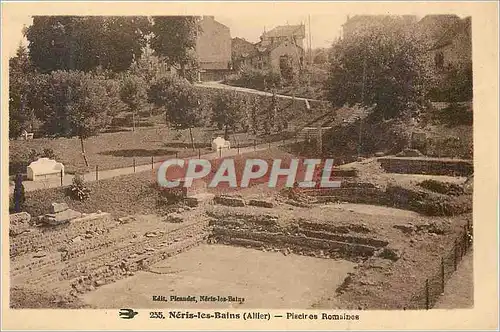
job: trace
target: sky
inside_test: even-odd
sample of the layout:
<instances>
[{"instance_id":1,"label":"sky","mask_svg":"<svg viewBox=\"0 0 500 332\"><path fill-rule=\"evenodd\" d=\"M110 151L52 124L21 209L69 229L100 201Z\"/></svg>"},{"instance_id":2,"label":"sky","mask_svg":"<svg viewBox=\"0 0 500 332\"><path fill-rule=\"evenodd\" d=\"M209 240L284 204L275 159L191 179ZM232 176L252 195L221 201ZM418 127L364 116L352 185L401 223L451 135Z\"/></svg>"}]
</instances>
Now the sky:
<instances>
[{"instance_id":1,"label":"sky","mask_svg":"<svg viewBox=\"0 0 500 332\"><path fill-rule=\"evenodd\" d=\"M309 30L308 15L279 15L270 13L269 15L263 15L258 17L241 15L224 16L220 15L214 15L216 20L230 28L232 38L237 37L244 38L251 42L258 42L260 36L265 28L268 32L275 26L288 24L292 25L304 23L306 26L306 38L303 45L307 45ZM341 24L345 23L346 17L327 15L311 15L310 25L311 29L312 43L312 48L330 46L335 39L340 35ZM32 24L32 19L29 15L24 17L16 17L12 22L12 34L10 39L9 52L9 56L14 56L19 43L28 44L22 35L22 29L24 25L28 26Z\"/></svg>"},{"instance_id":2,"label":"sky","mask_svg":"<svg viewBox=\"0 0 500 332\"><path fill-rule=\"evenodd\" d=\"M261 12L257 18L255 15L248 15L244 13L231 13L231 16L218 15L214 12L215 19L230 28L232 38L237 37L244 38L251 42L258 42L260 36L265 28L268 32L275 26L288 24L292 25L304 23L306 27L306 38L303 45L308 45L309 27L309 16L312 47L329 47L341 34L341 29L342 25L346 20L349 14L352 16L357 13L350 13L339 6L339 10L325 14L314 13L310 15L308 13L300 14L291 12L285 13L280 13L276 11ZM22 37L22 29L24 25L28 26L32 24L32 17L20 15L15 17L10 17L11 30L11 34L8 47L9 51L9 56L14 56L17 48L21 42L27 45L27 41ZM424 13L410 13L406 12L400 14L415 14L422 17Z\"/></svg>"}]
</instances>

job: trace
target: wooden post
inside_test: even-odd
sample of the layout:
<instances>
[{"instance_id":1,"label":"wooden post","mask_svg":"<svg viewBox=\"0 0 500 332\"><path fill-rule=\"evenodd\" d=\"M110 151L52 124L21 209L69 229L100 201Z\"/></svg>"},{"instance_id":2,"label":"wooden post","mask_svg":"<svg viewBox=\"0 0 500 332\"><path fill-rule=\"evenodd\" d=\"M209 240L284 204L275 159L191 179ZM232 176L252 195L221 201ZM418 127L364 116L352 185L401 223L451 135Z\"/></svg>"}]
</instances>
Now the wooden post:
<instances>
[{"instance_id":1,"label":"wooden post","mask_svg":"<svg viewBox=\"0 0 500 332\"><path fill-rule=\"evenodd\" d=\"M178 159L178 153L176 150L175 154L175 158Z\"/></svg>"},{"instance_id":2,"label":"wooden post","mask_svg":"<svg viewBox=\"0 0 500 332\"><path fill-rule=\"evenodd\" d=\"M268 140L268 147L270 150L271 146L271 142L272 141Z\"/></svg>"},{"instance_id":3,"label":"wooden post","mask_svg":"<svg viewBox=\"0 0 500 332\"><path fill-rule=\"evenodd\" d=\"M223 157L222 156L222 149L220 146L219 151L219 158Z\"/></svg>"},{"instance_id":4,"label":"wooden post","mask_svg":"<svg viewBox=\"0 0 500 332\"><path fill-rule=\"evenodd\" d=\"M199 147L198 152L198 159L201 159L201 150Z\"/></svg>"},{"instance_id":5,"label":"wooden post","mask_svg":"<svg viewBox=\"0 0 500 332\"><path fill-rule=\"evenodd\" d=\"M63 171L61 168L60 175L60 185L63 186Z\"/></svg>"},{"instance_id":6,"label":"wooden post","mask_svg":"<svg viewBox=\"0 0 500 332\"><path fill-rule=\"evenodd\" d=\"M239 156L240 152L240 147L238 142L237 149L237 153Z\"/></svg>"},{"instance_id":7,"label":"wooden post","mask_svg":"<svg viewBox=\"0 0 500 332\"><path fill-rule=\"evenodd\" d=\"M441 284L442 294L444 294L445 290L445 271L444 260L445 259L441 258Z\"/></svg>"},{"instance_id":8,"label":"wooden post","mask_svg":"<svg viewBox=\"0 0 500 332\"><path fill-rule=\"evenodd\" d=\"M95 169L96 177L96 181L98 181L98 166L97 164Z\"/></svg>"},{"instance_id":9,"label":"wooden post","mask_svg":"<svg viewBox=\"0 0 500 332\"><path fill-rule=\"evenodd\" d=\"M136 161L134 157L133 159L133 166L134 174L136 171Z\"/></svg>"},{"instance_id":10,"label":"wooden post","mask_svg":"<svg viewBox=\"0 0 500 332\"><path fill-rule=\"evenodd\" d=\"M154 156L151 156L151 168L154 169Z\"/></svg>"},{"instance_id":11,"label":"wooden post","mask_svg":"<svg viewBox=\"0 0 500 332\"><path fill-rule=\"evenodd\" d=\"M430 307L429 290L429 281L427 278L426 281L425 285L426 291L426 308L428 311Z\"/></svg>"},{"instance_id":12,"label":"wooden post","mask_svg":"<svg viewBox=\"0 0 500 332\"><path fill-rule=\"evenodd\" d=\"M255 151L256 149L256 139L254 139L253 141L254 145L253 143L254 149Z\"/></svg>"}]
</instances>

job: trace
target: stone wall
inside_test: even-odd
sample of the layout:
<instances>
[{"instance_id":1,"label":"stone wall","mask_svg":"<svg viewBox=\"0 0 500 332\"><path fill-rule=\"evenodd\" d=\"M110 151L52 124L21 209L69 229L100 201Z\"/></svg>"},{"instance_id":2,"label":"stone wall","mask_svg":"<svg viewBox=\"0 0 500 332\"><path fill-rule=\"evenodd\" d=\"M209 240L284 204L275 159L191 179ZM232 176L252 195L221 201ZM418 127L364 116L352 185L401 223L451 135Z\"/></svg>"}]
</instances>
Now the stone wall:
<instances>
[{"instance_id":1,"label":"stone wall","mask_svg":"<svg viewBox=\"0 0 500 332\"><path fill-rule=\"evenodd\" d=\"M473 172L473 163L471 160L449 159L425 158L395 157L382 157L377 159L385 171L389 173L420 174L445 175L452 176L470 176Z\"/></svg>"},{"instance_id":2,"label":"stone wall","mask_svg":"<svg viewBox=\"0 0 500 332\"><path fill-rule=\"evenodd\" d=\"M131 219L125 224L111 218L108 213L86 216L63 225L41 229L35 226L28 232L11 238L11 280L13 285L29 285L75 295L127 276L138 270L146 269L151 265L165 258L176 254L202 242L208 238L208 220L202 218L193 222L183 224L169 231L161 220L152 224L142 224L140 220Z\"/></svg>"},{"instance_id":3,"label":"stone wall","mask_svg":"<svg viewBox=\"0 0 500 332\"><path fill-rule=\"evenodd\" d=\"M304 255L341 258L356 261L369 257L378 250L388 245L388 241L367 236L367 229L357 225L338 225L334 226L326 224L301 220L287 221L287 226L281 226L277 218L270 215L251 215L237 214L232 216L222 215L214 215L211 223L212 227L211 241L214 242L270 250L282 250Z\"/></svg>"}]
</instances>

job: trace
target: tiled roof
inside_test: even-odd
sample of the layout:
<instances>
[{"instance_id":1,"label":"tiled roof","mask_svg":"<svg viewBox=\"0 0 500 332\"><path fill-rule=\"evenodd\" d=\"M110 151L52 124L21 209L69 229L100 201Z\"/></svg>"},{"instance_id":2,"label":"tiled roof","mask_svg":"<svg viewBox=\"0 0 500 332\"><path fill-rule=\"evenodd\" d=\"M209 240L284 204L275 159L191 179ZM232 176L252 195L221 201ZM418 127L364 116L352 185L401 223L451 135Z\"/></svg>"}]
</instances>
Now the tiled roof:
<instances>
[{"instance_id":1,"label":"tiled roof","mask_svg":"<svg viewBox=\"0 0 500 332\"><path fill-rule=\"evenodd\" d=\"M262 36L265 37L277 37L290 36L292 35L305 37L305 26L303 25L287 25L283 26L278 26L267 32L264 32Z\"/></svg>"},{"instance_id":2,"label":"tiled roof","mask_svg":"<svg viewBox=\"0 0 500 332\"><path fill-rule=\"evenodd\" d=\"M446 30L442 36L438 40L432 48L432 49L436 49L441 48L450 44L457 35L464 32L470 35L471 23L471 17L467 17L452 25L450 28Z\"/></svg>"},{"instance_id":3,"label":"tiled roof","mask_svg":"<svg viewBox=\"0 0 500 332\"><path fill-rule=\"evenodd\" d=\"M257 52L256 49L255 45L249 42L244 39L237 37L232 39L232 46L231 44L232 54L233 58L243 57L247 57Z\"/></svg>"}]
</instances>

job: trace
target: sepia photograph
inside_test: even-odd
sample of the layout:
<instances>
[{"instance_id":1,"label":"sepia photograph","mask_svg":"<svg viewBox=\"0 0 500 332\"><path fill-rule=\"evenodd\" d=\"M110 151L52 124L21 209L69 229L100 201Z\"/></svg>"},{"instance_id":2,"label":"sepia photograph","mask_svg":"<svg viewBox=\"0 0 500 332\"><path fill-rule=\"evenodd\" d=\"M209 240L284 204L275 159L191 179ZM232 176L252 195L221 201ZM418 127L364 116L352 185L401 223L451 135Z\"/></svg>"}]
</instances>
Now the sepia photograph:
<instances>
[{"instance_id":1,"label":"sepia photograph","mask_svg":"<svg viewBox=\"0 0 500 332\"><path fill-rule=\"evenodd\" d=\"M474 232L473 207L475 155L473 126L477 110L474 103L473 26L481 18L442 11L371 14L343 8L338 14L270 12L263 15L210 11L194 15L18 15L11 23L8 62L8 112L2 112L8 133L2 132L8 148L8 204L8 250L1 255L9 263L8 303L10 309L111 309L116 320L131 319L139 313L151 319L177 319L194 318L270 320L269 313L255 309L285 310L273 319L299 320L307 317L306 310L320 310L315 320L356 321L367 310L401 311L474 308Z\"/></svg>"}]
</instances>

